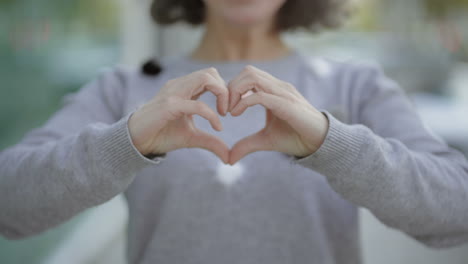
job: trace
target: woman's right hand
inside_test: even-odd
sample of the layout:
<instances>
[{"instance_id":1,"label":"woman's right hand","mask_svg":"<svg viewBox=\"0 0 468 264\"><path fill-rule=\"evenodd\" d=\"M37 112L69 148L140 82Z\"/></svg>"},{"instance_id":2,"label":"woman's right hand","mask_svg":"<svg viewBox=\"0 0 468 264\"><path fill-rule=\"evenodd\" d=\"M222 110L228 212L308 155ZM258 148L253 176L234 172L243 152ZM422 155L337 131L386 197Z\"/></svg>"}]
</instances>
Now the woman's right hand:
<instances>
[{"instance_id":1,"label":"woman's right hand","mask_svg":"<svg viewBox=\"0 0 468 264\"><path fill-rule=\"evenodd\" d=\"M168 81L161 89L156 96L132 114L129 120L128 125L133 144L141 154L146 155L163 154L180 148L201 148L213 152L226 164L229 160L229 148L220 138L198 129L194 124L192 115L197 114L208 120L213 128L219 132L223 129L218 115L206 104L197 100L199 96L208 91L212 92L217 98L217 112L225 117L228 109L228 90L225 83L215 68L208 68Z\"/></svg>"}]
</instances>

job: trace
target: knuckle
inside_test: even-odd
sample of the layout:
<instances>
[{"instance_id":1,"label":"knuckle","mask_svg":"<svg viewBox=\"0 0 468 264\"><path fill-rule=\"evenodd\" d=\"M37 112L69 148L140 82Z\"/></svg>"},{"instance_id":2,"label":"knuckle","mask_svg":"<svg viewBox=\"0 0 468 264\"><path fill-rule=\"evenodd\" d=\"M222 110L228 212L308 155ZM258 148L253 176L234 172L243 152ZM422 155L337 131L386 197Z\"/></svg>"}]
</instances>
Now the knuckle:
<instances>
[{"instance_id":1,"label":"knuckle","mask_svg":"<svg viewBox=\"0 0 468 264\"><path fill-rule=\"evenodd\" d=\"M295 91L296 90L295 86L291 83L287 82L284 82L284 85L287 89L291 91Z\"/></svg>"},{"instance_id":2,"label":"knuckle","mask_svg":"<svg viewBox=\"0 0 468 264\"><path fill-rule=\"evenodd\" d=\"M219 89L222 95L228 95L229 93L229 89L226 87L221 86L220 89Z\"/></svg>"},{"instance_id":3,"label":"knuckle","mask_svg":"<svg viewBox=\"0 0 468 264\"><path fill-rule=\"evenodd\" d=\"M206 72L202 72L199 77L200 79L203 83L207 83L210 82L211 78L211 75L210 74Z\"/></svg>"},{"instance_id":4,"label":"knuckle","mask_svg":"<svg viewBox=\"0 0 468 264\"><path fill-rule=\"evenodd\" d=\"M253 67L254 66L248 65L244 67L242 71L242 75L243 74L246 76L252 76L254 72Z\"/></svg>"},{"instance_id":5,"label":"knuckle","mask_svg":"<svg viewBox=\"0 0 468 264\"><path fill-rule=\"evenodd\" d=\"M249 72L245 74L247 75L246 76L249 81L252 82L253 85L257 85L259 84L258 79L258 75L254 72Z\"/></svg>"},{"instance_id":6,"label":"knuckle","mask_svg":"<svg viewBox=\"0 0 468 264\"><path fill-rule=\"evenodd\" d=\"M249 72L253 72L255 69L255 67L251 65L248 65L244 67L244 71Z\"/></svg>"},{"instance_id":7,"label":"knuckle","mask_svg":"<svg viewBox=\"0 0 468 264\"><path fill-rule=\"evenodd\" d=\"M210 67L206 69L206 73L207 72L211 74L217 74L218 72L216 68L214 67Z\"/></svg>"}]
</instances>

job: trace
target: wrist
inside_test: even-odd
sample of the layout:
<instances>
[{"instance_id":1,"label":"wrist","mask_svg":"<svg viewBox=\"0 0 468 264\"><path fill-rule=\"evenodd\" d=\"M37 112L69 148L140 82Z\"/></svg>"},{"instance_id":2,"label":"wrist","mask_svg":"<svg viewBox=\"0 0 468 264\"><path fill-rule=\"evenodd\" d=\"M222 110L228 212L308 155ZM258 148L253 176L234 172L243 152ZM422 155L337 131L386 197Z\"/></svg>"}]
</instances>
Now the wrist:
<instances>
[{"instance_id":1,"label":"wrist","mask_svg":"<svg viewBox=\"0 0 468 264\"><path fill-rule=\"evenodd\" d=\"M320 148L323 144L325 140L328 133L330 122L330 121L325 113L321 112L320 113L320 121L319 121L317 137L316 150Z\"/></svg>"},{"instance_id":2,"label":"wrist","mask_svg":"<svg viewBox=\"0 0 468 264\"><path fill-rule=\"evenodd\" d=\"M139 137L138 119L138 113L137 111L133 113L132 113L128 120L127 124L130 137L130 138L135 149L139 152L144 156L147 157L145 156L151 155L151 153L148 148L144 148L144 143L139 141L140 135Z\"/></svg>"},{"instance_id":3,"label":"wrist","mask_svg":"<svg viewBox=\"0 0 468 264\"><path fill-rule=\"evenodd\" d=\"M325 113L321 112L317 112L317 113L312 124L312 130L311 137L305 140L304 141L305 148L309 150L306 155L300 155L300 157L305 157L314 153L322 146L325 140L328 133L330 123L328 118Z\"/></svg>"}]
</instances>

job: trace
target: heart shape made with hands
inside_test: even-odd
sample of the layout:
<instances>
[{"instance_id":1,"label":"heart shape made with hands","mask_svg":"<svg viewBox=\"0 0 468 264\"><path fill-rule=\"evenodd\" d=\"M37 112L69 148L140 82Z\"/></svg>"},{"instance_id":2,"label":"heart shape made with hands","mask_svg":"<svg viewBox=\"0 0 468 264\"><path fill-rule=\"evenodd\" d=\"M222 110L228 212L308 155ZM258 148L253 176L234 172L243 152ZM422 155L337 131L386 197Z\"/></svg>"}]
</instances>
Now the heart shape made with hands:
<instances>
[{"instance_id":1,"label":"heart shape made with hands","mask_svg":"<svg viewBox=\"0 0 468 264\"><path fill-rule=\"evenodd\" d=\"M229 112L232 116L241 116L247 108L257 105L262 105L266 110L265 126L261 130L238 141L231 149L225 148L228 158L227 163L233 165L248 154L258 151L276 151L299 157L305 157L315 152L324 141L328 128L328 120L325 115L313 107L296 89L293 85L278 79L266 72L252 66L247 66L242 72L227 85L228 95L228 100L211 90L217 98L218 113L223 116ZM217 155L226 162L218 151Z\"/></svg>"}]
</instances>

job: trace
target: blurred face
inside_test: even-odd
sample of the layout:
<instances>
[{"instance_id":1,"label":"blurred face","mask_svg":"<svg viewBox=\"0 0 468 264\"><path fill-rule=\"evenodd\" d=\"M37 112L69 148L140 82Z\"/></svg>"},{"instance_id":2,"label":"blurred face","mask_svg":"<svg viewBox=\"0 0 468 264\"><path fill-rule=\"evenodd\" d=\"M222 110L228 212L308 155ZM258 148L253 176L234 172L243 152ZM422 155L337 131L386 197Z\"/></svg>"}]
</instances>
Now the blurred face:
<instances>
[{"instance_id":1,"label":"blurred face","mask_svg":"<svg viewBox=\"0 0 468 264\"><path fill-rule=\"evenodd\" d=\"M210 18L221 19L225 22L233 26L242 27L248 27L260 24L269 23L273 22L279 10L287 0L203 0L207 9L207 14Z\"/></svg>"}]
</instances>

